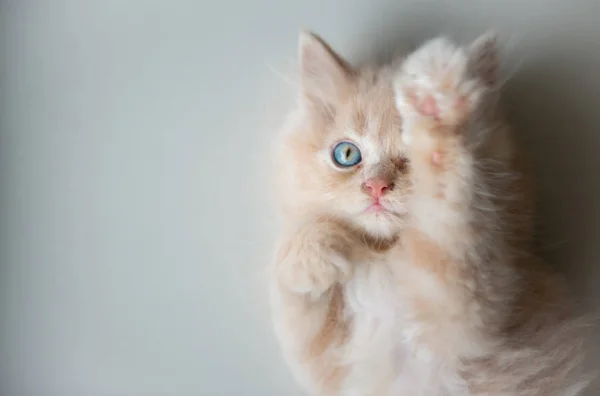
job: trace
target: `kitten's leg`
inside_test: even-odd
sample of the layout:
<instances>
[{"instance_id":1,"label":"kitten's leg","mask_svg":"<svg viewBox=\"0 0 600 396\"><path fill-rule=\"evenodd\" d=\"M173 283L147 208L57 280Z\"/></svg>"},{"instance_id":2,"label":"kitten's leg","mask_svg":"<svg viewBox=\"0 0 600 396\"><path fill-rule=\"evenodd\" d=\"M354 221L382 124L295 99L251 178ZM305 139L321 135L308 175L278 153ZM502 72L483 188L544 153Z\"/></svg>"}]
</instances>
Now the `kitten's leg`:
<instances>
[{"instance_id":1,"label":"kitten's leg","mask_svg":"<svg viewBox=\"0 0 600 396\"><path fill-rule=\"evenodd\" d=\"M414 184L414 195L412 213L415 226L428 237L444 248L464 246L463 241L470 236L470 228L474 223L473 202L478 185L473 150L475 139L480 138L472 123L472 117L485 90L485 84L468 74L468 59L464 52L441 38L424 46L406 60L395 84L397 105L404 122L403 139L409 148L409 156ZM464 252L456 251L459 256Z\"/></svg>"},{"instance_id":2,"label":"kitten's leg","mask_svg":"<svg viewBox=\"0 0 600 396\"><path fill-rule=\"evenodd\" d=\"M351 249L356 243L343 225L324 220L313 220L297 226L285 236L278 251L273 270L271 284L271 297L276 331L286 357L297 379L311 394L320 395L338 394L338 388L346 372L340 360L339 348L343 346L348 337L348 324L344 314L345 298L343 292L343 283L352 276Z\"/></svg>"},{"instance_id":3,"label":"kitten's leg","mask_svg":"<svg viewBox=\"0 0 600 396\"><path fill-rule=\"evenodd\" d=\"M283 239L278 250L275 264L274 273L277 282L290 293L308 296L316 300L336 283L344 281L350 277L352 272L352 266L349 261L353 242L348 230L341 225L330 221L322 220L316 220L297 225Z\"/></svg>"},{"instance_id":4,"label":"kitten's leg","mask_svg":"<svg viewBox=\"0 0 600 396\"><path fill-rule=\"evenodd\" d=\"M410 204L411 225L401 237L414 276L406 275L413 280L402 287L413 306L412 314L419 341L427 344L429 349L451 356L480 356L493 350L499 339L497 335L508 316L516 278L510 264L503 232L502 211L490 197L487 175L482 171L476 155L479 144L486 141L488 132L478 113L486 87L483 81L469 74L467 56L464 51L443 40L430 43L408 57L395 83L397 105L403 120L403 138L408 146L408 155L413 181L413 193Z\"/></svg>"}]
</instances>

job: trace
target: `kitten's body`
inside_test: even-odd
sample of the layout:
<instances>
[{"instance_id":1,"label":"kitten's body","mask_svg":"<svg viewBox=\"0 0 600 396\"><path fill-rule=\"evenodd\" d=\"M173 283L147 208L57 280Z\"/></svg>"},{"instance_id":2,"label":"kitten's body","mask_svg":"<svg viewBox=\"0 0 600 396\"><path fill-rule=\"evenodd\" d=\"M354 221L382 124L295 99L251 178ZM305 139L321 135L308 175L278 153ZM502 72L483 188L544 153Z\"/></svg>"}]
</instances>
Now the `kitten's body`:
<instances>
[{"instance_id":1,"label":"kitten's body","mask_svg":"<svg viewBox=\"0 0 600 396\"><path fill-rule=\"evenodd\" d=\"M301 41L302 100L281 137L278 189L282 198L285 228L273 270L272 299L277 333L287 359L301 384L313 395L376 396L460 396L469 395L512 396L573 396L582 388L582 327L574 315L560 280L551 275L530 255L532 198L528 182L522 174L510 134L497 109L494 88L497 61L493 39L484 37L466 51L438 38L401 61L401 66L353 69L319 39L305 34ZM336 168L331 156L331 147L341 140L350 140L360 147L363 162L351 168ZM374 188L364 186L373 180L385 182L376 200L384 206L371 210Z\"/></svg>"}]
</instances>

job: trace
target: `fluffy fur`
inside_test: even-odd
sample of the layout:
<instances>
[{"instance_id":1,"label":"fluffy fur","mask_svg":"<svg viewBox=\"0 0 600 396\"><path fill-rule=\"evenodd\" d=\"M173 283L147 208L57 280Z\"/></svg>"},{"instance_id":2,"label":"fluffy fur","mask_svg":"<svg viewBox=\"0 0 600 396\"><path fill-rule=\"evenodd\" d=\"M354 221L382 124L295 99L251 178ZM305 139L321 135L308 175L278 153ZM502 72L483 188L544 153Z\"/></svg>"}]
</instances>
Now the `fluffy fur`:
<instances>
[{"instance_id":1,"label":"fluffy fur","mask_svg":"<svg viewBox=\"0 0 600 396\"><path fill-rule=\"evenodd\" d=\"M443 38L434 39L392 65L352 67L317 36L304 32L300 38L300 101L280 136L276 151L278 157L276 186L285 225L272 270L271 290L275 326L284 354L300 384L312 395L392 396L573 396L579 394L587 382L582 369L585 327L574 313L562 283L531 255L532 186L523 173L509 130L498 107L497 88L498 55L494 37L487 34L465 48ZM331 148L342 139L354 142L362 151L362 162L353 168L339 169L332 160ZM364 183L375 177L389 185L379 202L385 210L367 210L374 201Z\"/></svg>"}]
</instances>

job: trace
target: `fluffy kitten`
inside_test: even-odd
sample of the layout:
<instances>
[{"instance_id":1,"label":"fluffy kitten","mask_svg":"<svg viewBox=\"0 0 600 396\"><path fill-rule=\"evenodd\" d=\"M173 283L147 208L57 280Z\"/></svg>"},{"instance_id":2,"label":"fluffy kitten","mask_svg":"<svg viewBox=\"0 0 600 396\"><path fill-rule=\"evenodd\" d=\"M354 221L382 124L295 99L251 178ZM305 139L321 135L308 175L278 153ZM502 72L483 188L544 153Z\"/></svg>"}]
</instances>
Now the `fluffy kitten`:
<instances>
[{"instance_id":1,"label":"fluffy kitten","mask_svg":"<svg viewBox=\"0 0 600 396\"><path fill-rule=\"evenodd\" d=\"M392 65L352 67L316 36L305 32L300 37L301 94L299 104L282 133L276 152L278 177L276 187L281 200L285 226L272 271L272 303L277 335L297 379L311 395L378 396L463 396L467 395L522 396L571 396L579 394L586 384L582 371L584 327L574 314L560 279L547 272L531 254L532 195L529 182L522 173L510 132L497 107L498 54L494 37L486 34L465 49L443 38L434 39Z\"/></svg>"}]
</instances>

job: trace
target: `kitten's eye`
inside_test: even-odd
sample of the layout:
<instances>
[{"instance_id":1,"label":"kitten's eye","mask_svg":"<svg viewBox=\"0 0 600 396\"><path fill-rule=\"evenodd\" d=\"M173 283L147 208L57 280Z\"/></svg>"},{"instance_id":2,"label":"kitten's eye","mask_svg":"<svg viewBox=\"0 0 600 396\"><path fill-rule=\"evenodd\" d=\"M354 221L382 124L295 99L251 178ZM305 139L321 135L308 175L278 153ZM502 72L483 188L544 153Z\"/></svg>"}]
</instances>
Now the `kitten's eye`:
<instances>
[{"instance_id":1,"label":"kitten's eye","mask_svg":"<svg viewBox=\"0 0 600 396\"><path fill-rule=\"evenodd\" d=\"M333 160L338 166L346 168L348 167L352 167L360 163L362 159L361 153L358 147L354 144L348 141L342 141L333 148L332 157Z\"/></svg>"}]
</instances>

